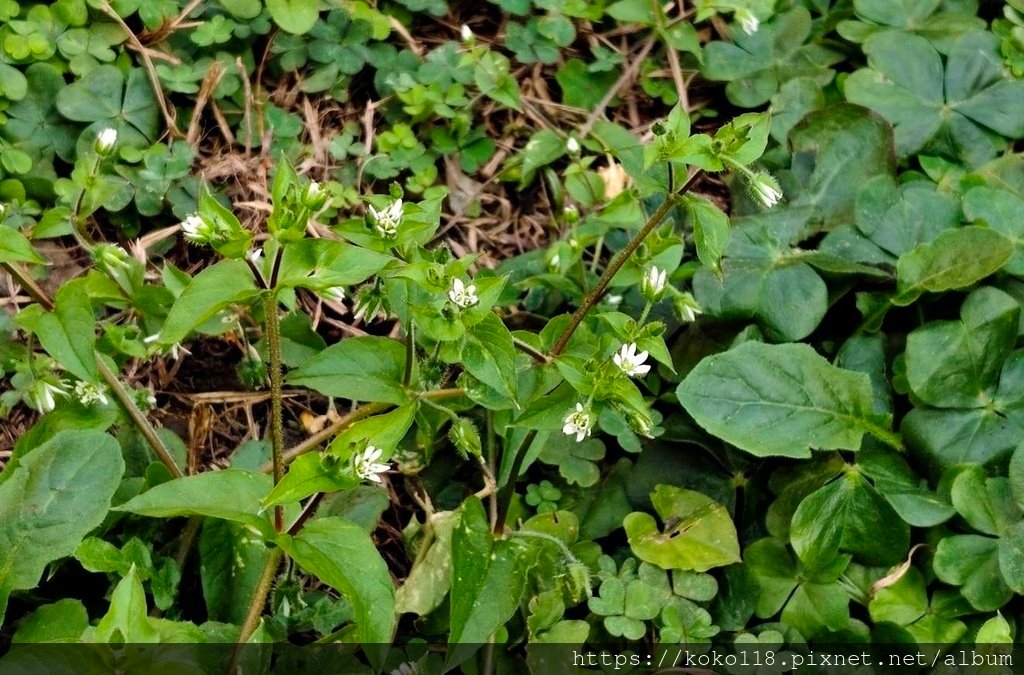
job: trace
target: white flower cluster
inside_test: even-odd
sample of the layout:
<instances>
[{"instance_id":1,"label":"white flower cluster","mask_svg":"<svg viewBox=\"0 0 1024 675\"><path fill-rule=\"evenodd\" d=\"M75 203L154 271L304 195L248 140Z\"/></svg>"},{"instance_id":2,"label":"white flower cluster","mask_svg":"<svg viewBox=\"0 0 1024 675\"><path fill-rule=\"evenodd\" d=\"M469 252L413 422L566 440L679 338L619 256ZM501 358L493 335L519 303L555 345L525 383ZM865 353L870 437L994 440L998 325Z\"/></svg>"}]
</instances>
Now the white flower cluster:
<instances>
[{"instance_id":1,"label":"white flower cluster","mask_svg":"<svg viewBox=\"0 0 1024 675\"><path fill-rule=\"evenodd\" d=\"M220 237L220 233L215 224L211 223L197 213L189 216L182 222L180 226L186 239L193 244L208 244L214 241Z\"/></svg>"},{"instance_id":2,"label":"white flower cluster","mask_svg":"<svg viewBox=\"0 0 1024 675\"><path fill-rule=\"evenodd\" d=\"M73 394L82 405L89 406L95 403L108 404L107 390L106 386L98 385L83 381L78 381L74 388Z\"/></svg>"}]
</instances>

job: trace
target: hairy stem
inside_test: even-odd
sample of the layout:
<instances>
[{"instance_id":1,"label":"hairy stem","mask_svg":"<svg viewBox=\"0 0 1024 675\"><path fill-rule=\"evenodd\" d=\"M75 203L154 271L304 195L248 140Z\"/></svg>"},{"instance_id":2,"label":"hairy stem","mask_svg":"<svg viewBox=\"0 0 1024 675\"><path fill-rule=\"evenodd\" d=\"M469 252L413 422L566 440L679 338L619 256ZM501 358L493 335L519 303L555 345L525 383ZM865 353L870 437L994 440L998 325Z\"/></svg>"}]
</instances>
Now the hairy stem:
<instances>
[{"instance_id":1,"label":"hairy stem","mask_svg":"<svg viewBox=\"0 0 1024 675\"><path fill-rule=\"evenodd\" d=\"M271 550L263 569L241 628L228 672L230 674L237 672L237 667L242 647L249 639L257 628L277 571L283 556L283 549L276 547Z\"/></svg>"},{"instance_id":2,"label":"hairy stem","mask_svg":"<svg viewBox=\"0 0 1024 675\"><path fill-rule=\"evenodd\" d=\"M646 238L665 218L680 196L689 191L704 172L698 169L678 191L671 192L661 205L623 249L614 257L605 270L594 289L589 292L581 305L572 316L569 324L549 353L551 357L557 357L563 352L572 336L588 313L600 300L611 281L621 268Z\"/></svg>"},{"instance_id":3,"label":"hairy stem","mask_svg":"<svg viewBox=\"0 0 1024 675\"><path fill-rule=\"evenodd\" d=\"M107 365L97 352L97 365L99 373L154 452L175 479L184 475L174 460L166 446L157 434L155 429L119 380L117 376ZM48 311L54 310L54 302L38 284L14 263L0 263L0 268L4 269L33 300Z\"/></svg>"},{"instance_id":4,"label":"hairy stem","mask_svg":"<svg viewBox=\"0 0 1024 675\"><path fill-rule=\"evenodd\" d=\"M541 351L535 348L526 342L513 336L513 343L516 348L533 358L537 363L546 364L550 362L547 356Z\"/></svg>"},{"instance_id":5,"label":"hairy stem","mask_svg":"<svg viewBox=\"0 0 1024 675\"><path fill-rule=\"evenodd\" d=\"M282 412L282 373L279 319L276 294L272 290L264 293L263 298L269 357L269 372L271 387L271 420L272 468L273 481L276 486L283 477L284 467L283 457L284 443ZM275 527L280 532L283 527L283 507L279 505L275 507Z\"/></svg>"}]
</instances>

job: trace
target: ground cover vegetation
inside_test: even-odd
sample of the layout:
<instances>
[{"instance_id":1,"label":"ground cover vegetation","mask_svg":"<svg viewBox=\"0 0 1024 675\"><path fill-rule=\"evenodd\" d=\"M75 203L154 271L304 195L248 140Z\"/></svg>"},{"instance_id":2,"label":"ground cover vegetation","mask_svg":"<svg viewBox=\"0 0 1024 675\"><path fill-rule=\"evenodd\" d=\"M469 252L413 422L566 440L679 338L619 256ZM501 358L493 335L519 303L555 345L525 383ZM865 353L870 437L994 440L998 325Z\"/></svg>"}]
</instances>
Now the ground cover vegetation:
<instances>
[{"instance_id":1,"label":"ground cover vegetation","mask_svg":"<svg viewBox=\"0 0 1024 675\"><path fill-rule=\"evenodd\" d=\"M797 653L818 642L991 646L1015 641L1024 589L1024 315L1024 4L1019 0L488 0L189 0L0 0L0 642L350 643L353 662L397 673L552 668L542 644L734 650L750 644ZM262 653L226 650L211 673ZM0 667L23 667L13 650Z\"/></svg>"}]
</instances>

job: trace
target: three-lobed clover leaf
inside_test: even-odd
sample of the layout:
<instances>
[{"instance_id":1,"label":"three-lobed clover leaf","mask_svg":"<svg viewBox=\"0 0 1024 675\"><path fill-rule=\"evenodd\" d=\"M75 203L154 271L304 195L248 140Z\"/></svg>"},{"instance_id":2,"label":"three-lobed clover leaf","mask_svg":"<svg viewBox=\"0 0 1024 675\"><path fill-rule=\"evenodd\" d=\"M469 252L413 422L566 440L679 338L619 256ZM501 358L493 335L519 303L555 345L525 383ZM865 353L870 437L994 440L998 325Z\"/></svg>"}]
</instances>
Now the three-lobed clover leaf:
<instances>
[{"instance_id":1,"label":"three-lobed clover leaf","mask_svg":"<svg viewBox=\"0 0 1024 675\"><path fill-rule=\"evenodd\" d=\"M942 53L948 53L957 40L966 33L985 29L985 21L977 16L977 0L954 0L944 2L940 0L853 0L854 10L859 20L843 20L837 26L837 30L843 38L856 43L864 43L881 34L892 32L904 37L910 34L916 34L928 40Z\"/></svg>"},{"instance_id":2,"label":"three-lobed clover leaf","mask_svg":"<svg viewBox=\"0 0 1024 675\"><path fill-rule=\"evenodd\" d=\"M783 83L797 77L810 77L823 86L831 82L834 72L830 66L842 60L842 55L834 49L808 41L812 30L812 20L809 11L799 5L775 17L752 34L737 32L734 36L735 43L714 40L704 48L703 74L710 79L728 82L725 93L733 104L746 108L753 108L768 102Z\"/></svg>"},{"instance_id":3,"label":"three-lobed clover leaf","mask_svg":"<svg viewBox=\"0 0 1024 675\"><path fill-rule=\"evenodd\" d=\"M1005 78L996 37L984 32L974 32L963 36L950 50L945 62L936 48L921 36L885 32L865 44L869 67L858 70L847 78L843 87L847 99L877 111L894 126L897 152L903 158L922 151L932 152L977 165L991 159L1007 145L1004 137L1015 138L1024 135L1024 118L1016 112L1024 108L1024 82Z\"/></svg>"}]
</instances>

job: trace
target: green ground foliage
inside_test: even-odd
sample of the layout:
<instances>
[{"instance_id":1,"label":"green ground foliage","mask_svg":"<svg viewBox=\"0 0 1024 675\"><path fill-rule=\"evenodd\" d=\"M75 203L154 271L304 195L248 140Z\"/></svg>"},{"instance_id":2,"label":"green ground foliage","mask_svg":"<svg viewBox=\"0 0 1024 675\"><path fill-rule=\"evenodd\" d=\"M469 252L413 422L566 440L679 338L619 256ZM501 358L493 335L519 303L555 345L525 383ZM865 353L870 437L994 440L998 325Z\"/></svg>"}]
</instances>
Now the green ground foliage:
<instances>
[{"instance_id":1,"label":"green ground foliage","mask_svg":"<svg viewBox=\"0 0 1024 675\"><path fill-rule=\"evenodd\" d=\"M354 659L400 673L506 667L504 651L541 674L544 643L806 650L808 643L894 642L972 646L1015 641L1024 590L1024 324L1024 7L1022 0L487 0L56 0L0 0L0 589L0 646L13 642L346 642L367 645ZM446 653L423 651L421 643L450 644Z\"/></svg>"}]
</instances>

